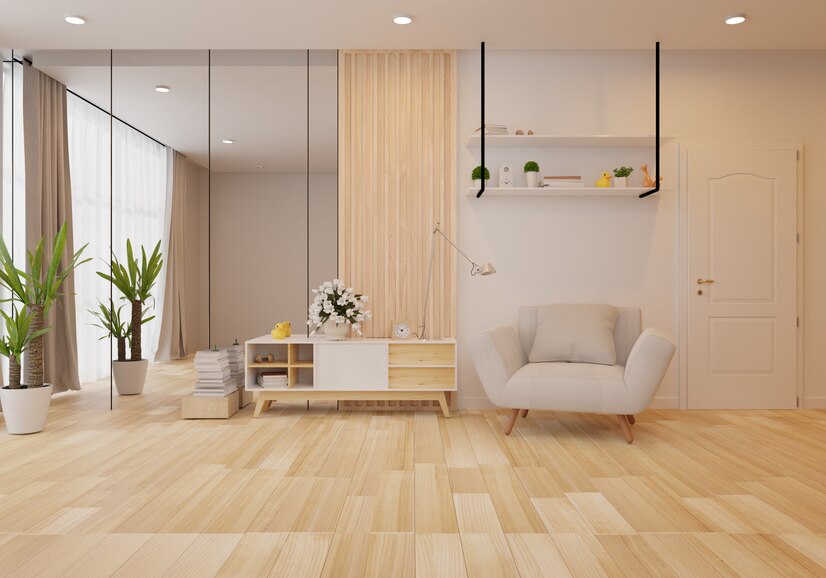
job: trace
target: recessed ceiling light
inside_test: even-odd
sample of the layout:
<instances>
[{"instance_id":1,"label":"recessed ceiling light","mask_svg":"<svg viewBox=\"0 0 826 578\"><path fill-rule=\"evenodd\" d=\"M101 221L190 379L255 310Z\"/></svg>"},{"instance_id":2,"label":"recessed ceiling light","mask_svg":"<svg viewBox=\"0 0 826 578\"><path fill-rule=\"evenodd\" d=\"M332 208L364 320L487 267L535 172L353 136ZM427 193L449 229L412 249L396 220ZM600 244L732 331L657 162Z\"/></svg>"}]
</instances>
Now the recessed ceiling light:
<instances>
[{"instance_id":1,"label":"recessed ceiling light","mask_svg":"<svg viewBox=\"0 0 826 578\"><path fill-rule=\"evenodd\" d=\"M404 15L401 15L394 17L393 22L399 25L407 25L411 23L412 22L412 18L408 16Z\"/></svg>"},{"instance_id":2,"label":"recessed ceiling light","mask_svg":"<svg viewBox=\"0 0 826 578\"><path fill-rule=\"evenodd\" d=\"M162 85L157 85L154 90L157 92L162 93L167 93L171 92L171 90L168 86Z\"/></svg>"},{"instance_id":3,"label":"recessed ceiling light","mask_svg":"<svg viewBox=\"0 0 826 578\"><path fill-rule=\"evenodd\" d=\"M745 15L738 14L736 15L731 15L725 19L725 23L729 25L736 25L744 23L746 19Z\"/></svg>"},{"instance_id":4,"label":"recessed ceiling light","mask_svg":"<svg viewBox=\"0 0 826 578\"><path fill-rule=\"evenodd\" d=\"M82 25L86 23L86 19L82 17L78 16L66 16L65 21L70 24L77 25Z\"/></svg>"},{"instance_id":5,"label":"recessed ceiling light","mask_svg":"<svg viewBox=\"0 0 826 578\"><path fill-rule=\"evenodd\" d=\"M234 144L235 141L232 139L223 139L222 142L224 144Z\"/></svg>"}]
</instances>

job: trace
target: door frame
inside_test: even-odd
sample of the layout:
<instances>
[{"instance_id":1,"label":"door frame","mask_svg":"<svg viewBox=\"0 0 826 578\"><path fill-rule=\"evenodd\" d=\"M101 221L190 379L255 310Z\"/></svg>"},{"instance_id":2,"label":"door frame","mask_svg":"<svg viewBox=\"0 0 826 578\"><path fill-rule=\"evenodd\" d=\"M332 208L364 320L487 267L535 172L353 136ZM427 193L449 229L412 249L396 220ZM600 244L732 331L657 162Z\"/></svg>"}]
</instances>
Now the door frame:
<instances>
[{"instance_id":1,"label":"door frame","mask_svg":"<svg viewBox=\"0 0 826 578\"><path fill-rule=\"evenodd\" d=\"M804 252L803 187L803 147L801 142L755 142L689 140L680 142L679 148L678 227L678 323L679 342L677 354L678 368L678 392L680 409L687 409L688 379L688 308L689 304L688 275L688 154L692 151L706 150L733 151L795 151L797 155L797 225L798 241L797 246L796 309L799 322L797 329L797 361L796 376L797 406L799 410L805 408L805 402L803 376L803 332L804 326L803 303L803 256Z\"/></svg>"}]
</instances>

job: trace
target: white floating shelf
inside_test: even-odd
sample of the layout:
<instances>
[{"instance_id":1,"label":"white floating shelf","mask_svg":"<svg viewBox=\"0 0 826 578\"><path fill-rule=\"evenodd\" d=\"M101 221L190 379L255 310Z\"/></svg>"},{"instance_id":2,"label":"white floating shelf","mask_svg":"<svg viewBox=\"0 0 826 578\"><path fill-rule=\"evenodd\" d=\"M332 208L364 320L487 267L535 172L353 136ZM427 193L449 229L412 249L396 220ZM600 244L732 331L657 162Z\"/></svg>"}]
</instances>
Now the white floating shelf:
<instances>
[{"instance_id":1,"label":"white floating shelf","mask_svg":"<svg viewBox=\"0 0 826 578\"><path fill-rule=\"evenodd\" d=\"M532 188L509 187L505 188L495 187L487 187L481 198L496 197L511 197L515 198L532 197L635 197L651 189L640 187L616 188L581 187L563 188L558 187ZM467 193L467 197L476 197L479 189L471 186ZM662 188L660 192L668 190Z\"/></svg>"},{"instance_id":2,"label":"white floating shelf","mask_svg":"<svg viewBox=\"0 0 826 578\"><path fill-rule=\"evenodd\" d=\"M655 136L624 136L602 135L579 136L539 135L487 135L485 139L486 148L654 148ZM477 148L481 146L481 137L478 133L468 136L467 148ZM661 146L675 138L668 136L661 136L660 141Z\"/></svg>"}]
</instances>

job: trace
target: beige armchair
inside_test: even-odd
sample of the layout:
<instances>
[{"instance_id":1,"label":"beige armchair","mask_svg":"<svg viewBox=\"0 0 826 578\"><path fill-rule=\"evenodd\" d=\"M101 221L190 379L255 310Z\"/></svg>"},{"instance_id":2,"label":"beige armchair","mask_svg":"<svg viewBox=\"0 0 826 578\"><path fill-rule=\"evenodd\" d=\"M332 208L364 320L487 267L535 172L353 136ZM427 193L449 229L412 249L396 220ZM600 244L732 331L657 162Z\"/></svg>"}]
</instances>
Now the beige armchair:
<instances>
[{"instance_id":1,"label":"beige armchair","mask_svg":"<svg viewBox=\"0 0 826 578\"><path fill-rule=\"evenodd\" d=\"M487 395L494 405L513 409L504 433L509 436L519 415L526 417L529 409L612 414L616 415L628 443L632 443L633 437L630 426L635 422L634 416L649 406L664 376L674 354L675 345L666 335L654 328L641 331L641 312L635 308L619 308L614 333L615 365L561 362L529 363L528 358L537 330L538 307L521 307L518 334L509 326L493 329L475 336L469 341L471 357Z\"/></svg>"}]
</instances>

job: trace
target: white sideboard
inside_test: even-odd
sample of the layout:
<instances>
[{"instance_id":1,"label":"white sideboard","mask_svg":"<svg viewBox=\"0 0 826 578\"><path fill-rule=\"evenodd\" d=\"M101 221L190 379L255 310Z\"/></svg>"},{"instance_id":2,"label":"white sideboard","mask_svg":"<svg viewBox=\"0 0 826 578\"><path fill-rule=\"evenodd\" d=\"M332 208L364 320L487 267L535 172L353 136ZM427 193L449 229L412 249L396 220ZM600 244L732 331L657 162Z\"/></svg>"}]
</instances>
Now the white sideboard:
<instances>
[{"instance_id":1,"label":"white sideboard","mask_svg":"<svg viewBox=\"0 0 826 578\"><path fill-rule=\"evenodd\" d=\"M246 375L245 390L258 392L258 399L254 414L256 418L276 400L299 399L356 400L433 400L439 403L445 417L449 417L449 395L456 390L456 342L452 339L420 341L359 338L333 342L322 337L293 336L279 341L267 335L245 342ZM256 383L259 373L265 371L283 372L287 377L287 386L263 388ZM271 354L273 361L254 361L259 355L266 360Z\"/></svg>"}]
</instances>

